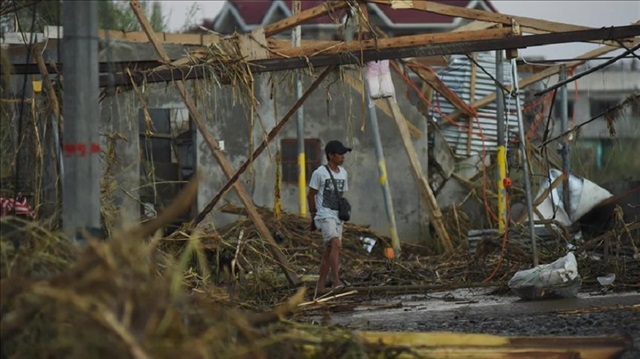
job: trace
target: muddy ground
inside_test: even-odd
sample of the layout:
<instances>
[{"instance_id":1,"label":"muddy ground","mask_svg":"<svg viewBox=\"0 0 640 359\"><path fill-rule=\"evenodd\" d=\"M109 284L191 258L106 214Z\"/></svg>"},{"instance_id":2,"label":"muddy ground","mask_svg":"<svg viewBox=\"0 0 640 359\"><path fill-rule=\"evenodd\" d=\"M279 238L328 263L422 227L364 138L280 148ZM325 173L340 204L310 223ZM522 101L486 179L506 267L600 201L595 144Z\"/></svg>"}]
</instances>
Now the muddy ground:
<instances>
[{"instance_id":1,"label":"muddy ground","mask_svg":"<svg viewBox=\"0 0 640 359\"><path fill-rule=\"evenodd\" d=\"M491 295L491 289L463 289L449 292L431 293L424 295L407 295L370 298L349 311L333 313L329 310L322 315L311 318L312 321L327 322L353 329L384 331L413 331L417 332L444 331L519 336L581 336L622 335L631 337L634 343L633 348L623 355L624 359L640 358L640 292L630 293L581 293L578 298L535 301L523 301L512 295Z\"/></svg>"}]
</instances>

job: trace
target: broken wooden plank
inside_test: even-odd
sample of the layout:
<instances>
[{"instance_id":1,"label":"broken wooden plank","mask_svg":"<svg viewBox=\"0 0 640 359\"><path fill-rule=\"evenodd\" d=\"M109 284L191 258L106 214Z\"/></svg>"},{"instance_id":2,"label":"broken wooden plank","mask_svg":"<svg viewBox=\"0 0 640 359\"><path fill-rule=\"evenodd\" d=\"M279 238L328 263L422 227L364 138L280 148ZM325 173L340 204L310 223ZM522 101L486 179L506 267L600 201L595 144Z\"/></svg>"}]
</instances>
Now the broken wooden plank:
<instances>
[{"instance_id":1,"label":"broken wooden plank","mask_svg":"<svg viewBox=\"0 0 640 359\"><path fill-rule=\"evenodd\" d=\"M193 34L171 33L163 33L156 33L156 38L162 43L166 43L187 45L206 46L219 42L220 36L213 34ZM149 41L145 32L143 31L124 31L99 29L98 33L100 40L119 40L121 41L147 43Z\"/></svg>"},{"instance_id":2,"label":"broken wooden plank","mask_svg":"<svg viewBox=\"0 0 640 359\"><path fill-rule=\"evenodd\" d=\"M431 358L462 358L511 359L515 358L566 359L588 358L593 359L603 359L616 358L633 345L629 339L621 336L561 337L512 337L483 334L451 333L380 332L370 332L364 331L357 334L363 341L374 344L395 347L410 348L412 355Z\"/></svg>"},{"instance_id":3,"label":"broken wooden plank","mask_svg":"<svg viewBox=\"0 0 640 359\"><path fill-rule=\"evenodd\" d=\"M49 99L51 106L56 118L58 126L56 130L61 131L63 125L59 102L49 74L49 72L43 58L42 53L40 48L36 48L33 55L38 67L43 80L44 84L47 89L47 95Z\"/></svg>"},{"instance_id":4,"label":"broken wooden plank","mask_svg":"<svg viewBox=\"0 0 640 359\"><path fill-rule=\"evenodd\" d=\"M229 176L228 181L218 193L193 220L191 224L196 225L202 221L205 217L215 206L231 187L237 184L237 182L241 174L245 172L255 158L260 155L270 142L275 138L306 100L321 83L330 73L333 69L333 67L328 67L321 73L305 92L271 131L255 150L249 159L243 163L233 176Z\"/></svg>"},{"instance_id":5,"label":"broken wooden plank","mask_svg":"<svg viewBox=\"0 0 640 359\"><path fill-rule=\"evenodd\" d=\"M268 245L267 247L291 284L297 285L301 282L298 277L291 267L283 253L277 245L268 228L259 214L244 186L240 182L235 182L235 188L257 230ZM176 86L188 109L190 114L203 137L223 171L228 178L232 178L233 174L231 164L219 147L215 139L206 126L206 122L199 112L195 104L189 95L184 80L176 81ZM169 62L170 60L168 55L162 44L158 41L152 28L138 1L139 0L130 0L130 5L133 11L144 31L153 45L160 58L164 61Z\"/></svg>"},{"instance_id":6,"label":"broken wooden plank","mask_svg":"<svg viewBox=\"0 0 640 359\"><path fill-rule=\"evenodd\" d=\"M599 39L622 39L640 35L640 26L633 25L590 30L511 37L489 40L473 41L448 42L435 45L398 47L378 50L365 50L329 55L319 55L307 57L268 59L255 60L248 63L250 70L255 73L289 70L300 68L319 67L334 65L359 64L363 62L388 59L428 56L473 53L471 52L501 50L507 48L522 48L535 46L573 42L581 42ZM180 68L154 72L152 76L139 72L135 74L133 79L122 73L114 75L112 85L128 85L130 81L151 83L173 81L179 79L190 79L203 78L210 75L212 71L212 65L200 65L184 69ZM101 77L100 86L108 85L107 77Z\"/></svg>"},{"instance_id":7,"label":"broken wooden plank","mask_svg":"<svg viewBox=\"0 0 640 359\"><path fill-rule=\"evenodd\" d=\"M291 29L296 26L325 15L328 13L345 8L349 5L346 1L326 1L321 5L305 10L300 13L264 27L264 32L266 37L269 37L284 31Z\"/></svg>"},{"instance_id":8,"label":"broken wooden plank","mask_svg":"<svg viewBox=\"0 0 640 359\"><path fill-rule=\"evenodd\" d=\"M414 1L411 8L415 9L448 16L501 24L511 26L513 19L522 26L526 26L534 29L552 32L561 32L583 30L592 29L588 27L525 17L496 13L488 11L444 4L431 1ZM368 0L372 3L387 5L391 5L394 0Z\"/></svg>"},{"instance_id":9,"label":"broken wooden plank","mask_svg":"<svg viewBox=\"0 0 640 359\"><path fill-rule=\"evenodd\" d=\"M239 35L238 44L241 56L246 60L250 61L269 57L269 50L264 31L261 27L248 34Z\"/></svg>"},{"instance_id":10,"label":"broken wooden plank","mask_svg":"<svg viewBox=\"0 0 640 359\"><path fill-rule=\"evenodd\" d=\"M456 108L468 116L475 116L470 107L465 106L465 102L456 95L453 91L448 88L440 78L436 75L434 71L424 65L419 65L414 62L406 61L407 63L415 65L408 68L417 75L426 83L441 95Z\"/></svg>"},{"instance_id":11,"label":"broken wooden plank","mask_svg":"<svg viewBox=\"0 0 640 359\"><path fill-rule=\"evenodd\" d=\"M281 49L277 55L272 53L272 57L293 57L325 55L370 50L379 50L407 47L433 45L455 42L479 41L483 40L502 39L513 35L510 28L501 28L499 29L494 29L448 33L424 34L403 36L384 39L377 39L357 40L346 42L341 42L337 45L331 44L329 47L323 44L302 48Z\"/></svg>"},{"instance_id":12,"label":"broken wooden plank","mask_svg":"<svg viewBox=\"0 0 640 359\"><path fill-rule=\"evenodd\" d=\"M479 21L501 24L510 26L515 22L521 26L524 32L538 34L548 32L562 32L594 29L590 27L551 21L526 17L495 13L493 12L468 8L429 1L416 1L411 3L411 8L415 9L453 17L459 17ZM373 3L390 5L395 0L368 0ZM613 41L593 41L600 43L606 43L607 45L620 46ZM482 28L482 25L476 25L477 27Z\"/></svg>"},{"instance_id":13,"label":"broken wooden plank","mask_svg":"<svg viewBox=\"0 0 640 359\"><path fill-rule=\"evenodd\" d=\"M441 211L438 205L434 194L426 178L423 173L419 159L410 137L406 121L402 121L402 114L397 104L394 99L388 97L387 101L393 113L392 117L395 121L399 130L405 151L409 159L411 171L416 181L422 195L426 201L430 219L435 228L438 240L443 250L447 253L452 253L454 249L452 242L444 225Z\"/></svg>"}]
</instances>

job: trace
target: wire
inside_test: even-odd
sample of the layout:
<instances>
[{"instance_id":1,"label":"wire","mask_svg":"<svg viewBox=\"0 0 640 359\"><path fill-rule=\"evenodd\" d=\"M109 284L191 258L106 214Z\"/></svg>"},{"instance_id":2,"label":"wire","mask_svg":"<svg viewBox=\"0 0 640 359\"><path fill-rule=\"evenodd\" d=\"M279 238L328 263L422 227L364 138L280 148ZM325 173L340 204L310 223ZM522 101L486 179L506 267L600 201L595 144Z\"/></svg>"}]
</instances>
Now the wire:
<instances>
[{"instance_id":1,"label":"wire","mask_svg":"<svg viewBox=\"0 0 640 359\"><path fill-rule=\"evenodd\" d=\"M502 242L500 255L496 266L493 271L483 282L487 283L492 280L498 271L501 267L506 251L508 240L508 229L505 228ZM510 220L510 212L509 197L508 192L505 194L506 208L506 223L509 224Z\"/></svg>"},{"instance_id":2,"label":"wire","mask_svg":"<svg viewBox=\"0 0 640 359\"><path fill-rule=\"evenodd\" d=\"M477 123L478 127L478 131L477 133L471 130L472 126L468 126L468 137L472 134L476 134L480 137L482 146L481 153L481 157L483 181L483 203L489 219L493 218L497 223L498 217L492 211L488 201L488 192L486 186L486 177L487 171L486 164L484 160L486 156L486 146L485 148L486 139L480 121L474 109L475 116L473 118ZM394 61L390 61L390 64L394 69L403 79L407 83L415 90L419 97L428 107L432 108L448 122L461 129L465 129L465 127L454 121L442 112L439 106L435 107L422 93L413 82L409 78L405 72L401 71ZM427 67L423 67L431 72L432 70Z\"/></svg>"},{"instance_id":3,"label":"wire","mask_svg":"<svg viewBox=\"0 0 640 359\"><path fill-rule=\"evenodd\" d=\"M597 115L567 131L553 138L543 142L540 148L544 147L548 144L571 133L576 131L580 128L604 116L611 114L620 109L628 105L632 102L640 99L640 93L637 93L620 103L614 106L608 108L603 112Z\"/></svg>"},{"instance_id":4,"label":"wire","mask_svg":"<svg viewBox=\"0 0 640 359\"><path fill-rule=\"evenodd\" d=\"M618 40L615 41L622 47L628 51L626 52L630 52L632 56L638 59L640 59L640 56L637 55L634 50L631 49L625 45L622 41ZM637 49L638 47L639 46L634 47Z\"/></svg>"},{"instance_id":5,"label":"wire","mask_svg":"<svg viewBox=\"0 0 640 359\"><path fill-rule=\"evenodd\" d=\"M584 71L579 74L562 81L560 81L554 85L544 90L533 95L535 96L539 96L577 80L587 75L599 70L612 64L616 62L622 58L630 53L634 53L636 50L640 49L640 43L632 48L627 50L621 55L613 58L599 65Z\"/></svg>"},{"instance_id":6,"label":"wire","mask_svg":"<svg viewBox=\"0 0 640 359\"><path fill-rule=\"evenodd\" d=\"M525 64L533 66L554 66L573 62L578 61L590 61L605 60L609 60L614 58L614 56L601 56L599 57L580 57L572 58L550 59L542 59L538 60L528 61L524 58L520 60ZM632 56L626 56L622 58L629 59L637 56L635 54ZM625 47L624 45L621 46Z\"/></svg>"},{"instance_id":7,"label":"wire","mask_svg":"<svg viewBox=\"0 0 640 359\"><path fill-rule=\"evenodd\" d=\"M503 90L503 91L508 94L512 92L511 91L501 83L491 74L471 56L467 54L465 54L472 62L494 81L495 84Z\"/></svg>"}]
</instances>

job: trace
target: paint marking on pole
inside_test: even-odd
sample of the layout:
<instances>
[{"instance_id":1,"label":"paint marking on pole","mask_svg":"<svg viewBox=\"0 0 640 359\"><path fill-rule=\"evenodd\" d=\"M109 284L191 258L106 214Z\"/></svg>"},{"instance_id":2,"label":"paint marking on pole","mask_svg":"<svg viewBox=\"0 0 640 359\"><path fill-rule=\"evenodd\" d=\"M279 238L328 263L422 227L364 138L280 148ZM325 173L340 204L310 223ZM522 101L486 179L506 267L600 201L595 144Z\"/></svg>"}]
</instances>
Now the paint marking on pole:
<instances>
[{"instance_id":1,"label":"paint marking on pole","mask_svg":"<svg viewBox=\"0 0 640 359\"><path fill-rule=\"evenodd\" d=\"M83 143L72 143L68 144L63 144L63 152L65 157L70 157L74 156L79 157L84 157L90 155L98 154L101 152L100 145L96 143L91 143L87 144ZM87 146L90 149L87 152Z\"/></svg>"}]
</instances>

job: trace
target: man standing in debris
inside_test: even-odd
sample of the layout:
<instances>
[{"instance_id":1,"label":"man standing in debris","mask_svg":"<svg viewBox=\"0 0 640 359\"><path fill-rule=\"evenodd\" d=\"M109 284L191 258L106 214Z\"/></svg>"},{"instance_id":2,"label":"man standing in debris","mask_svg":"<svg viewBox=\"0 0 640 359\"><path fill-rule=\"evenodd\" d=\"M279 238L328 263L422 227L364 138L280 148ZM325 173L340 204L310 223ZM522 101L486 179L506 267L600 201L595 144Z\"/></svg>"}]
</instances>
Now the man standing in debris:
<instances>
[{"instance_id":1,"label":"man standing in debris","mask_svg":"<svg viewBox=\"0 0 640 359\"><path fill-rule=\"evenodd\" d=\"M322 234L324 249L322 254L317 291L322 293L325 289L325 282L330 270L332 288L339 288L343 286L339 276L339 257L340 253L343 227L343 221L339 219L338 212L340 198L348 189L348 177L347 172L342 166L346 153L353 149L344 146L341 142L333 140L328 142L324 149L327 160L327 165L318 167L313 173L310 180L308 196L307 197L312 218L311 225L312 230L319 229Z\"/></svg>"}]
</instances>

